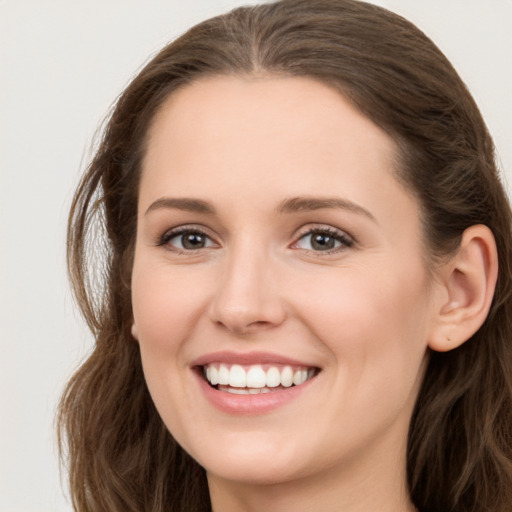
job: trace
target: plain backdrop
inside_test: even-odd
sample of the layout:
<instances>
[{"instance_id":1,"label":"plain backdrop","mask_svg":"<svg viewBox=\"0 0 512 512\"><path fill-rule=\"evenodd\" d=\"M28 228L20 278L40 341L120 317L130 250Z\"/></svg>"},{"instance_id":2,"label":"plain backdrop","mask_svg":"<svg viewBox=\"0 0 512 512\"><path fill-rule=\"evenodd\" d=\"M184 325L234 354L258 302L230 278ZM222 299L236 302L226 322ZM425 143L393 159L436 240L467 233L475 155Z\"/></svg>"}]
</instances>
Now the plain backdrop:
<instances>
[{"instance_id":1,"label":"plain backdrop","mask_svg":"<svg viewBox=\"0 0 512 512\"><path fill-rule=\"evenodd\" d=\"M53 423L56 404L64 383L90 349L91 341L72 301L65 272L65 222L74 187L90 156L89 149L95 129L124 86L150 55L198 21L249 1L223 0L0 0L0 333L0 512L62 512L72 510L60 479ZM480 106L496 142L504 173L512 173L512 0L374 0L414 21L439 45L460 72Z\"/></svg>"}]
</instances>

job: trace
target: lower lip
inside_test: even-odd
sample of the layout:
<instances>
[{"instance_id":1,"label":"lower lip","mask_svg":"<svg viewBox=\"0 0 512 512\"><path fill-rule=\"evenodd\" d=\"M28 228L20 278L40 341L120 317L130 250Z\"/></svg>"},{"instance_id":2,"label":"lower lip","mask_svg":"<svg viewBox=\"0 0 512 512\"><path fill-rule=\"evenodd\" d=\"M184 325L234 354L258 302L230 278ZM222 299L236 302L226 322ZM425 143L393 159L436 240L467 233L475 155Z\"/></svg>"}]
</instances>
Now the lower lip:
<instances>
[{"instance_id":1,"label":"lower lip","mask_svg":"<svg viewBox=\"0 0 512 512\"><path fill-rule=\"evenodd\" d=\"M255 415L264 414L284 406L299 397L304 391L308 389L316 377L313 378L300 385L267 393L253 394L235 394L218 390L209 385L199 373L194 372L199 383L201 390L212 405L221 411L229 414L246 415Z\"/></svg>"}]
</instances>

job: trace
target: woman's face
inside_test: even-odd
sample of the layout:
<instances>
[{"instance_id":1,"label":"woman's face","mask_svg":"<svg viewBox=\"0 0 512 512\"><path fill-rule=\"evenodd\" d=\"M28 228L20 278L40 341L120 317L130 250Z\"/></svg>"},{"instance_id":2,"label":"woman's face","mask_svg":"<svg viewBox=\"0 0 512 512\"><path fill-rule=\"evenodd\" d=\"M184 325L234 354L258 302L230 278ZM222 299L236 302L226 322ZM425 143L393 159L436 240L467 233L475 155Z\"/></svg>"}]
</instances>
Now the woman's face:
<instances>
[{"instance_id":1,"label":"woman's face","mask_svg":"<svg viewBox=\"0 0 512 512\"><path fill-rule=\"evenodd\" d=\"M139 341L146 382L162 419L177 441L207 470L210 478L262 483L281 482L320 475L354 474L356 468L384 471L404 470L407 429L423 372L434 311L431 282L425 268L418 204L393 176L395 148L392 138L355 110L338 92L307 78L249 78L219 77L204 79L173 94L164 105L151 128L140 186L137 236L133 274L133 334Z\"/></svg>"}]
</instances>

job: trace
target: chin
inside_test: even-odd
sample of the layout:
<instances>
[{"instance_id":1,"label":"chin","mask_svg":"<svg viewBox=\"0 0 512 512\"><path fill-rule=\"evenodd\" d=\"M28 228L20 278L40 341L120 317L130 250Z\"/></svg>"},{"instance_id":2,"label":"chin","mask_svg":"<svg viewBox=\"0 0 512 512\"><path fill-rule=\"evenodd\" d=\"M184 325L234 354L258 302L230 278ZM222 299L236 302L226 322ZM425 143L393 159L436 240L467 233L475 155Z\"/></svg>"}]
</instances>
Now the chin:
<instances>
[{"instance_id":1,"label":"chin","mask_svg":"<svg viewBox=\"0 0 512 512\"><path fill-rule=\"evenodd\" d=\"M264 460L256 459L247 459L238 457L238 460L232 460L225 462L217 460L210 465L205 466L206 471L209 478L213 476L225 480L241 484L260 485L272 485L281 484L295 480L306 475L302 475L295 469L293 464L276 464L271 462L266 456Z\"/></svg>"},{"instance_id":2,"label":"chin","mask_svg":"<svg viewBox=\"0 0 512 512\"><path fill-rule=\"evenodd\" d=\"M193 449L189 452L206 471L208 475L230 481L247 484L266 485L284 483L307 475L309 469L299 445L293 443L285 447L285 441L282 436L280 441L261 439L262 433L246 434L239 436L232 436L225 442L219 439L215 442L206 440L210 447L215 445L215 449L199 450L195 454ZM234 440L233 437L240 437Z\"/></svg>"}]
</instances>

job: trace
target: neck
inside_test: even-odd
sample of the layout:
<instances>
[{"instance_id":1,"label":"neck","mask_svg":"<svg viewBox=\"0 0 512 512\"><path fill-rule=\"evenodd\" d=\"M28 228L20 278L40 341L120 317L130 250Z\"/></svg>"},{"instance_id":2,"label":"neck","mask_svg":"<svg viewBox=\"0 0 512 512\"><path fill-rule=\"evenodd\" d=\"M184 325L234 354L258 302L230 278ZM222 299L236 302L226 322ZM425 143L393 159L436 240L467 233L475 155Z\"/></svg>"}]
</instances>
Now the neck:
<instances>
[{"instance_id":1,"label":"neck","mask_svg":"<svg viewBox=\"0 0 512 512\"><path fill-rule=\"evenodd\" d=\"M387 458L374 458L366 464L359 459L356 464L349 464L342 468L330 468L324 472L286 482L267 484L260 484L229 481L209 474L208 480L213 512L260 512L265 509L274 512L288 512L293 509L303 512L367 512L412 512L416 510L411 501L407 490L405 466L405 456L399 449L395 460L389 460L389 452Z\"/></svg>"}]
</instances>

